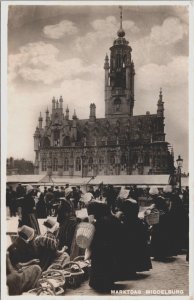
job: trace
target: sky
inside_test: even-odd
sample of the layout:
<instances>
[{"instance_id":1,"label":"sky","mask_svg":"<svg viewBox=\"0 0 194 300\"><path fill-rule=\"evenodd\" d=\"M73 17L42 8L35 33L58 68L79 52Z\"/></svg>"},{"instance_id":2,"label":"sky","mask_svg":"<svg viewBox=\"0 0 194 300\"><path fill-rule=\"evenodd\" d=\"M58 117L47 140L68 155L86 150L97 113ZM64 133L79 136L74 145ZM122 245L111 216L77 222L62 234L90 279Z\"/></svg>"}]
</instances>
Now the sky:
<instances>
[{"instance_id":1,"label":"sky","mask_svg":"<svg viewBox=\"0 0 194 300\"><path fill-rule=\"evenodd\" d=\"M89 118L89 104L95 102L97 117L104 117L105 106L104 101L104 71L103 67L105 55L110 53L109 49L112 45L119 27L119 10L118 5L90 5L65 5L59 6L39 5L17 5L9 6L8 23L8 97L7 108L8 112L7 157L22 158L34 161L33 136L35 129L38 124L38 118L41 110L44 121L46 108L51 109L51 103L53 96L58 99L62 94L64 101L64 109L68 105L71 117L75 108L79 119ZM188 172L188 34L189 29L188 18L188 6L127 6L123 5L123 27L132 50L132 57L135 67L135 96L134 115L144 114L148 111L156 113L160 87L162 88L165 111L165 126L166 140L173 146L176 160L179 154L183 157L184 171Z\"/></svg>"}]
</instances>

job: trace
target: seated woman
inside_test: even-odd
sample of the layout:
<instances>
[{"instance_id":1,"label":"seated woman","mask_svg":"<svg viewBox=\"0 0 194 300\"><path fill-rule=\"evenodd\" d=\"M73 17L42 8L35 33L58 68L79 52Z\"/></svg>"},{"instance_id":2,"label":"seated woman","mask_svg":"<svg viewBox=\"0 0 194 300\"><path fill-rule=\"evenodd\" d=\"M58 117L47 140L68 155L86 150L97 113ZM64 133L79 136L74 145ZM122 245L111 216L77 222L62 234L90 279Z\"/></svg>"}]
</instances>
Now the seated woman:
<instances>
[{"instance_id":1,"label":"seated woman","mask_svg":"<svg viewBox=\"0 0 194 300\"><path fill-rule=\"evenodd\" d=\"M24 264L31 260L38 259L40 267L44 271L53 263L66 261L69 261L69 255L62 249L60 252L58 249L58 243L57 236L59 224L52 218L48 217L44 224L47 228L47 232L43 235L39 235L35 236L34 229L25 225L21 227L21 229L18 233L18 237L14 243L8 248L9 256L12 264L15 268L20 263Z\"/></svg>"},{"instance_id":2,"label":"seated woman","mask_svg":"<svg viewBox=\"0 0 194 300\"><path fill-rule=\"evenodd\" d=\"M9 252L7 252L6 257L6 269L7 281L8 291L9 295L20 295L24 292L30 291L29 290L37 287L38 281L40 279L42 272L40 266L36 265L27 266L19 271L12 266L9 256Z\"/></svg>"}]
</instances>

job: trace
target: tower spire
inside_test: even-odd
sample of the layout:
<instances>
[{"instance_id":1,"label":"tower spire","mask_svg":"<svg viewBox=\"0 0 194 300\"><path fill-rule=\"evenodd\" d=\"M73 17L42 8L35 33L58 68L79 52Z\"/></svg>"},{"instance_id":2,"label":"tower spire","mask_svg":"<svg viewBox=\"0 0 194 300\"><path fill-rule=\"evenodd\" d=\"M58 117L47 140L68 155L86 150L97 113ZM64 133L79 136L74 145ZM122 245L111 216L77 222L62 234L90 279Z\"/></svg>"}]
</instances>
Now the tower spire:
<instances>
[{"instance_id":1,"label":"tower spire","mask_svg":"<svg viewBox=\"0 0 194 300\"><path fill-rule=\"evenodd\" d=\"M122 30L122 6L119 6L120 12L120 30Z\"/></svg>"},{"instance_id":2,"label":"tower spire","mask_svg":"<svg viewBox=\"0 0 194 300\"><path fill-rule=\"evenodd\" d=\"M122 6L119 6L120 12L120 27L117 33L118 37L124 37L125 36L125 32L122 27L122 20L123 16L122 11Z\"/></svg>"}]
</instances>

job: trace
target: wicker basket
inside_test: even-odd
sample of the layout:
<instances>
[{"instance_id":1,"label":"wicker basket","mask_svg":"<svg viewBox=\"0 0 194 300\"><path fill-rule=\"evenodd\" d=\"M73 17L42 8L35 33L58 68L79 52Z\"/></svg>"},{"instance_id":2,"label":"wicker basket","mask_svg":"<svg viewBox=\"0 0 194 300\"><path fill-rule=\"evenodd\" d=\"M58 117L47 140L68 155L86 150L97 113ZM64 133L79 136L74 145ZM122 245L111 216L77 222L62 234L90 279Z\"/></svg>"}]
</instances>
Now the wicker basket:
<instances>
[{"instance_id":1,"label":"wicker basket","mask_svg":"<svg viewBox=\"0 0 194 300\"><path fill-rule=\"evenodd\" d=\"M64 270L71 273L71 276L67 278L66 279L66 287L69 288L74 288L72 289L78 288L83 281L83 279L84 271L82 270L77 262L69 262L63 266Z\"/></svg>"},{"instance_id":2,"label":"wicker basket","mask_svg":"<svg viewBox=\"0 0 194 300\"><path fill-rule=\"evenodd\" d=\"M145 219L148 225L154 225L159 223L159 211L152 211L149 215L145 216Z\"/></svg>"},{"instance_id":3,"label":"wicker basket","mask_svg":"<svg viewBox=\"0 0 194 300\"><path fill-rule=\"evenodd\" d=\"M84 256L79 256L77 257L73 260L73 261L78 263L80 267L84 272L83 277L83 281L88 280L89 278L89 270L91 266L90 261L87 260L87 261L84 260Z\"/></svg>"},{"instance_id":4,"label":"wicker basket","mask_svg":"<svg viewBox=\"0 0 194 300\"><path fill-rule=\"evenodd\" d=\"M42 273L42 281L41 286L45 287L44 280L46 284L47 283L49 282L54 288L54 292L56 295L60 295L60 294L64 293L64 288L63 288L65 285L65 277L62 271L54 269L48 269L48 270Z\"/></svg>"},{"instance_id":5,"label":"wicker basket","mask_svg":"<svg viewBox=\"0 0 194 300\"><path fill-rule=\"evenodd\" d=\"M83 249L89 248L91 244L95 231L95 228L93 224L85 222L81 222L78 226L77 232L76 235L76 242L79 247Z\"/></svg>"},{"instance_id":6,"label":"wicker basket","mask_svg":"<svg viewBox=\"0 0 194 300\"><path fill-rule=\"evenodd\" d=\"M56 295L54 286L53 285L53 284L46 279L44 278L43 278L38 281L38 282L40 286L36 288L35 288L23 293L22 295L37 295L35 296L44 295Z\"/></svg>"}]
</instances>

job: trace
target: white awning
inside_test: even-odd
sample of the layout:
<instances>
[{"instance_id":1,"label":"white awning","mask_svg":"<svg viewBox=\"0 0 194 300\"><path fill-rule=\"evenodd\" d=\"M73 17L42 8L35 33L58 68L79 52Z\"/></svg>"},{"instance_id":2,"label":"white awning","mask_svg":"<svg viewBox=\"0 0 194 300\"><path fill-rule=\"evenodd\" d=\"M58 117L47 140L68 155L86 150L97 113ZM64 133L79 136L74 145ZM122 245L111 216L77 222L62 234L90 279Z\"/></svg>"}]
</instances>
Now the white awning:
<instances>
[{"instance_id":1,"label":"white awning","mask_svg":"<svg viewBox=\"0 0 194 300\"><path fill-rule=\"evenodd\" d=\"M169 175L114 175L112 176L98 176L91 180L89 184L96 185L100 184L101 183L105 184L120 185L130 185L147 186L154 185L159 186L163 186L168 184L169 182Z\"/></svg>"}]
</instances>

